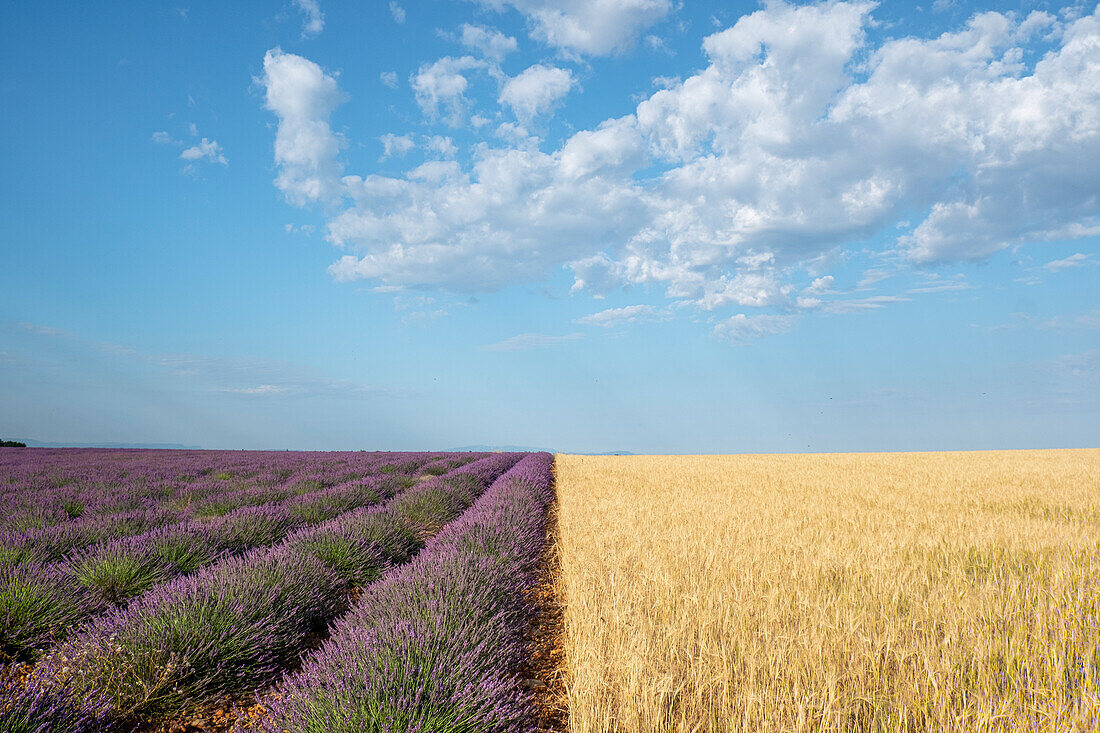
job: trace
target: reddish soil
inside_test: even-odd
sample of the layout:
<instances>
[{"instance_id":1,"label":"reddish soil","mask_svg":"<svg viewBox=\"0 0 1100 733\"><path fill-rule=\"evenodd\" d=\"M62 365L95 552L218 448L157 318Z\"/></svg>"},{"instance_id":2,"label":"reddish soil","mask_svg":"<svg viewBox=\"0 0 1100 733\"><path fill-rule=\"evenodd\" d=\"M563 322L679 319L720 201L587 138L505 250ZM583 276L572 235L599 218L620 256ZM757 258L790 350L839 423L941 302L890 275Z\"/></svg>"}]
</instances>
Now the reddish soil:
<instances>
[{"instance_id":1,"label":"reddish soil","mask_svg":"<svg viewBox=\"0 0 1100 733\"><path fill-rule=\"evenodd\" d=\"M527 687L532 690L538 730L548 733L567 733L569 725L564 657L564 601L559 595L560 561L558 537L557 502L551 506L548 517L547 544L539 565L539 583L527 591L537 610L535 619L527 634L529 655L521 674Z\"/></svg>"}]
</instances>

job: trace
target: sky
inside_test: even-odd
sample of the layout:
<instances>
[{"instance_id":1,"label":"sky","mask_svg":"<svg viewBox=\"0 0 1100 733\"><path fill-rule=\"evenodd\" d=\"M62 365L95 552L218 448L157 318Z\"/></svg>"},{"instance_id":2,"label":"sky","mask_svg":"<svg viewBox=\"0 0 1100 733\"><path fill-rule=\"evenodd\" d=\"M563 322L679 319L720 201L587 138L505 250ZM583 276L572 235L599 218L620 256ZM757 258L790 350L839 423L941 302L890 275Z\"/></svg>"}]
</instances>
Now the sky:
<instances>
[{"instance_id":1,"label":"sky","mask_svg":"<svg viewBox=\"0 0 1100 733\"><path fill-rule=\"evenodd\" d=\"M1095 4L992 1L766 3L681 0L435 0L59 3L5 2L0 10L0 136L0 438L62 442L169 443L225 449L424 449L512 445L573 452L707 453L1100 447L1100 11Z\"/></svg>"}]
</instances>

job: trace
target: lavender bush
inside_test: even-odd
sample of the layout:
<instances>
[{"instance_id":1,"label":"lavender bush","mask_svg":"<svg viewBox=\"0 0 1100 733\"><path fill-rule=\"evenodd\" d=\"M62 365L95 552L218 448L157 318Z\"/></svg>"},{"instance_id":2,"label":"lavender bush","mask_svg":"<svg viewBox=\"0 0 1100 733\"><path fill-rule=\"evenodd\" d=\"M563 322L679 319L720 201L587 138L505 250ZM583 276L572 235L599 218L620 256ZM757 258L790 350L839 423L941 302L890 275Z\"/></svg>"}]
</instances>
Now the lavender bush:
<instances>
[{"instance_id":1,"label":"lavender bush","mask_svg":"<svg viewBox=\"0 0 1100 733\"><path fill-rule=\"evenodd\" d=\"M296 480L298 485L321 485L344 478L348 481L308 494L295 494L279 503L242 507L222 517L203 521L189 520L127 537L134 530L161 523L168 514L154 510L109 519L94 517L41 531L19 533L6 546L0 537L0 567L27 564L28 571L0 576L0 618L6 619L0 658L34 659L36 653L69 635L77 623L105 609L110 604L120 605L166 580L195 571L222 557L276 544L297 528L318 522L340 512L375 503L388 493L384 481L363 476L394 454L382 454L369 460L331 462L333 472L314 467L270 477L272 481ZM354 578L373 578L378 568L394 559L385 554L377 561ZM433 456L429 454L413 454L407 465L415 468ZM64 559L57 558L67 548L73 548ZM355 471L346 470L354 462ZM328 554L335 561L332 547Z\"/></svg>"},{"instance_id":2,"label":"lavender bush","mask_svg":"<svg viewBox=\"0 0 1100 733\"><path fill-rule=\"evenodd\" d=\"M415 533L397 521L399 496L378 513L362 512L295 533L278 546L228 558L188 576L157 586L124 608L96 618L87 627L42 660L29 688L64 686L77 695L102 701L115 720L179 711L222 694L253 689L270 681L302 651L309 636L321 630L345 608L349 584L374 575L389 562L403 562L416 548ZM451 475L425 482L424 491L442 488L473 502L472 481L485 485L514 464L519 456L503 454L490 456L457 469ZM388 528L375 517L387 515Z\"/></svg>"},{"instance_id":3,"label":"lavender bush","mask_svg":"<svg viewBox=\"0 0 1100 733\"><path fill-rule=\"evenodd\" d=\"M78 701L64 689L56 689L37 687L24 688L13 675L0 671L0 731L7 733L100 733L107 725L105 709L90 701Z\"/></svg>"},{"instance_id":4,"label":"lavender bush","mask_svg":"<svg viewBox=\"0 0 1100 733\"><path fill-rule=\"evenodd\" d=\"M59 569L29 564L18 567L0 567L0 661L27 661L33 658L36 651L48 646L66 635L81 621L105 609L106 604Z\"/></svg>"},{"instance_id":5,"label":"lavender bush","mask_svg":"<svg viewBox=\"0 0 1100 733\"><path fill-rule=\"evenodd\" d=\"M525 732L532 730L528 698L515 675L524 654L523 634L533 613L524 598L544 544L546 508L552 497L550 455L533 453L500 478L461 518L446 527L413 562L395 569L365 589L354 609L337 624L334 634L301 670L277 685L268 717L261 726L265 732L328 733L371 731Z\"/></svg>"}]
</instances>

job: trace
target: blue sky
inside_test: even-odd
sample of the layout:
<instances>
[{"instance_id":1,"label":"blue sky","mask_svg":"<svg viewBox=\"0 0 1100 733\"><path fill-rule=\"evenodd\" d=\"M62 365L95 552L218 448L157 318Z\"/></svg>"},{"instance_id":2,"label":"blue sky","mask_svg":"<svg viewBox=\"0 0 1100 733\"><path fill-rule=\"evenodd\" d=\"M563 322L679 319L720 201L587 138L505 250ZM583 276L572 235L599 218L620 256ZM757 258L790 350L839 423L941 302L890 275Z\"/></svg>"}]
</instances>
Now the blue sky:
<instances>
[{"instance_id":1,"label":"blue sky","mask_svg":"<svg viewBox=\"0 0 1100 733\"><path fill-rule=\"evenodd\" d=\"M400 0L396 2L291 1L232 3L6 3L0 13L3 56L0 182L0 437L79 442L177 443L215 448L409 449L508 444L572 451L723 452L910 450L1097 446L1100 440L1100 21L1096 5L1019 2L765 4L660 0Z\"/></svg>"}]
</instances>

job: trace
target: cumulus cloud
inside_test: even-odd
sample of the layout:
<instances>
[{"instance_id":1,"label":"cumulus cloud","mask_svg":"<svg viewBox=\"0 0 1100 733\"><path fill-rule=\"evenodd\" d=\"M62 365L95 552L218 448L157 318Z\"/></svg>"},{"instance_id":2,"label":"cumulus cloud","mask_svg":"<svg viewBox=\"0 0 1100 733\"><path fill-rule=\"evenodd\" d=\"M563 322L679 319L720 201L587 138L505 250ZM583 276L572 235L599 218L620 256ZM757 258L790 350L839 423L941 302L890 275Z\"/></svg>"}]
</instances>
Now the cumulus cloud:
<instances>
[{"instance_id":1,"label":"cumulus cloud","mask_svg":"<svg viewBox=\"0 0 1100 733\"><path fill-rule=\"evenodd\" d=\"M1057 237L1089 236L1100 230L1095 204L1100 192L1100 16L1097 12L1063 23L1045 55L1025 54L1022 45L1051 25L1046 17L989 13L977 14L956 31L933 38L900 37L870 47L866 37L874 5L858 1L798 6L772 3L703 40L706 66L684 80L669 79L629 114L574 133L553 150L543 150L521 122L542 112L573 85L533 85L501 92L501 103L514 108L521 123L499 128L506 143L474 145L468 161L435 160L398 176L351 175L342 184L350 204L328 220L328 238L350 251L330 268L338 280L367 279L384 286L425 286L477 291L544 277L565 263L574 273L574 291L601 294L626 286L655 286L671 300L720 315L732 308L766 308L791 314L801 308L849 312L885 307L900 295L832 301L820 264L844 247L879 233L891 238L890 267L867 270L859 286L869 289L902 266L985 259L1004 248ZM424 65L413 81L424 112L459 123L468 113L466 73L487 67L486 60L469 56ZM791 325L787 320L745 321L736 317L715 330L723 336ZM923 288L960 289L958 283L930 283Z\"/></svg>"},{"instance_id":2,"label":"cumulus cloud","mask_svg":"<svg viewBox=\"0 0 1100 733\"><path fill-rule=\"evenodd\" d=\"M435 135L427 139L425 147L430 152L446 158L453 158L457 153L458 148L454 143L452 138L444 136Z\"/></svg>"},{"instance_id":3,"label":"cumulus cloud","mask_svg":"<svg viewBox=\"0 0 1100 733\"><path fill-rule=\"evenodd\" d=\"M568 54L606 55L628 47L641 32L667 16L673 7L671 0L474 0L483 6L499 10L510 6L528 18L533 38Z\"/></svg>"},{"instance_id":4,"label":"cumulus cloud","mask_svg":"<svg viewBox=\"0 0 1100 733\"><path fill-rule=\"evenodd\" d=\"M303 15L302 38L312 38L317 36L323 31L324 25L324 15L317 0L294 0L294 4Z\"/></svg>"},{"instance_id":5,"label":"cumulus cloud","mask_svg":"<svg viewBox=\"0 0 1100 733\"><path fill-rule=\"evenodd\" d=\"M537 64L528 68L505 83L500 93L499 102L510 107L518 119L526 121L548 111L571 90L574 84L574 79L570 70Z\"/></svg>"},{"instance_id":6,"label":"cumulus cloud","mask_svg":"<svg viewBox=\"0 0 1100 733\"><path fill-rule=\"evenodd\" d=\"M516 39L493 29L466 23L461 26L460 40L463 45L478 53L485 58L494 62L499 65L507 55L517 50L517 44Z\"/></svg>"},{"instance_id":7,"label":"cumulus cloud","mask_svg":"<svg viewBox=\"0 0 1100 733\"><path fill-rule=\"evenodd\" d=\"M256 81L265 88L265 107L279 118L275 142L275 161L279 170L275 183L290 203L301 206L317 202L332 203L340 198L342 167L337 156L344 144L342 138L332 130L329 121L331 114L344 99L334 76L324 72L318 64L275 47L264 54L264 76Z\"/></svg>"},{"instance_id":8,"label":"cumulus cloud","mask_svg":"<svg viewBox=\"0 0 1100 733\"><path fill-rule=\"evenodd\" d=\"M151 140L156 143L186 148L180 152L179 158L187 162L183 169L183 173L194 173L197 163L204 161L227 166L228 162L222 147L217 141L202 137L197 143L190 145L183 141L175 138L166 131L158 131L153 133ZM198 136L197 128L192 122L189 126L190 135Z\"/></svg>"},{"instance_id":9,"label":"cumulus cloud","mask_svg":"<svg viewBox=\"0 0 1100 733\"><path fill-rule=\"evenodd\" d=\"M503 352L520 351L541 348L546 348L582 338L584 334L576 333L561 335L551 335L539 333L524 333L481 347L486 351Z\"/></svg>"},{"instance_id":10,"label":"cumulus cloud","mask_svg":"<svg viewBox=\"0 0 1100 733\"><path fill-rule=\"evenodd\" d=\"M227 166L228 162L224 155L222 148L216 141L212 141L203 137L198 144L189 147L182 151L180 155L181 159L192 162L196 161L205 160Z\"/></svg>"},{"instance_id":11,"label":"cumulus cloud","mask_svg":"<svg viewBox=\"0 0 1100 733\"><path fill-rule=\"evenodd\" d=\"M392 133L387 133L382 135L379 139L383 146L383 158L396 157L402 157L415 147L415 143L411 134L407 134L399 136Z\"/></svg>"},{"instance_id":12,"label":"cumulus cloud","mask_svg":"<svg viewBox=\"0 0 1100 733\"><path fill-rule=\"evenodd\" d=\"M470 56L462 57L444 57L432 63L421 65L418 71L410 80L417 102L424 114L433 119L443 118L450 126L460 126L464 121L471 102L465 95L469 85L466 72L485 68L485 62Z\"/></svg>"},{"instance_id":13,"label":"cumulus cloud","mask_svg":"<svg viewBox=\"0 0 1100 733\"><path fill-rule=\"evenodd\" d=\"M666 309L662 309L649 305L634 305L607 309L577 319L577 323L584 325L603 327L611 327L650 321L663 321L671 319L671 315Z\"/></svg>"}]
</instances>

